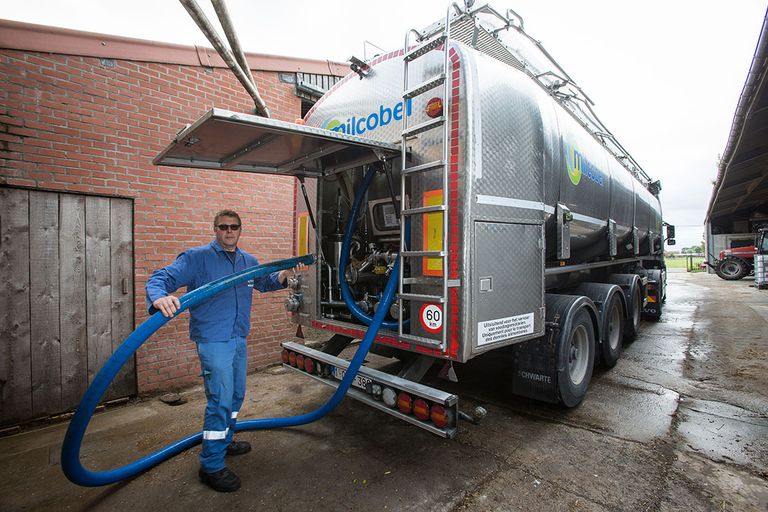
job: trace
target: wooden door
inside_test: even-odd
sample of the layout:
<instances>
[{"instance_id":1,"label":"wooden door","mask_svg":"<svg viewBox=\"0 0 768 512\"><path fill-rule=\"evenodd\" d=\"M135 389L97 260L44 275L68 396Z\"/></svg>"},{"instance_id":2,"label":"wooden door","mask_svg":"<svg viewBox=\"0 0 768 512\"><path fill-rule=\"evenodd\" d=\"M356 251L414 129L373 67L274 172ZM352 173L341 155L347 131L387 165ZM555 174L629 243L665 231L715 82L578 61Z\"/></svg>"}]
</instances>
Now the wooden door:
<instances>
[{"instance_id":1,"label":"wooden door","mask_svg":"<svg viewBox=\"0 0 768 512\"><path fill-rule=\"evenodd\" d=\"M0 425L7 425L56 414L75 408L92 379L117 347L134 328L133 264L133 200L0 187ZM106 394L105 400L136 394L135 362L132 358L123 368Z\"/></svg>"}]
</instances>

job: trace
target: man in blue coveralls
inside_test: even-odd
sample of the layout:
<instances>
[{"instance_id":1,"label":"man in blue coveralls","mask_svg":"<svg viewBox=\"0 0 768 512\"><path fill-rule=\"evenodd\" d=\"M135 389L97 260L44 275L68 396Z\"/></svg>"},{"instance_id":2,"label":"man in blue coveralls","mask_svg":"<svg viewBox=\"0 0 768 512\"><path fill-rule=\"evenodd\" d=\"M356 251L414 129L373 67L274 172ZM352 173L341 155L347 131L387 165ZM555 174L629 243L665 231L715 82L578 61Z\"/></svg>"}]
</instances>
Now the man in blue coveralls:
<instances>
[{"instance_id":1,"label":"man in blue coveralls","mask_svg":"<svg viewBox=\"0 0 768 512\"><path fill-rule=\"evenodd\" d=\"M243 455L252 449L247 441L233 441L234 427L245 395L247 362L247 336L249 332L253 286L262 292L284 289L291 270L283 270L233 287L190 309L190 337L196 344L201 365L207 402L205 411L199 475L202 482L221 492L236 491L240 486L240 478L225 466L225 455ZM189 292L212 281L258 264L256 258L236 247L241 231L241 219L234 210L222 210L214 217L215 240L204 246L192 248L180 254L172 264L153 273L146 284L147 300L150 314L159 310L167 317L173 316L180 307L179 299L171 294L185 285ZM301 263L292 272L303 272L307 267Z\"/></svg>"}]
</instances>

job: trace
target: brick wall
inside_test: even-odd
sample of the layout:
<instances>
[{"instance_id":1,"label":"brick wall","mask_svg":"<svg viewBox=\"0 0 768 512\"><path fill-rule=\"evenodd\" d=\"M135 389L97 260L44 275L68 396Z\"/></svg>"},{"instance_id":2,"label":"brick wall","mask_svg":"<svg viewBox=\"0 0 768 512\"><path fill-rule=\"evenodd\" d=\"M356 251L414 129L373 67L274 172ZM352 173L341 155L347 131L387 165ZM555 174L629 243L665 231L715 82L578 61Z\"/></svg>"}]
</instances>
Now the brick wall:
<instances>
[{"instance_id":1,"label":"brick wall","mask_svg":"<svg viewBox=\"0 0 768 512\"><path fill-rule=\"evenodd\" d=\"M152 271L171 262L176 255L188 247L208 243L212 238L211 221L218 208L235 208L243 218L244 228L240 246L264 262L293 256L294 178L260 176L255 174L156 167L151 162L181 128L213 107L252 113L253 102L227 69L165 64L0 49L0 183L33 188L134 198L134 225L136 325L147 318L144 296L145 281ZM166 325L137 352L138 387L141 393L199 383L199 365L193 343L187 337L187 318ZM255 294L249 353L250 370L279 360L278 342L296 332L282 306L287 292L281 291L268 294ZM276 72L255 72L254 77L274 118L292 121L300 116L300 101L294 96L292 84L281 83Z\"/></svg>"}]
</instances>

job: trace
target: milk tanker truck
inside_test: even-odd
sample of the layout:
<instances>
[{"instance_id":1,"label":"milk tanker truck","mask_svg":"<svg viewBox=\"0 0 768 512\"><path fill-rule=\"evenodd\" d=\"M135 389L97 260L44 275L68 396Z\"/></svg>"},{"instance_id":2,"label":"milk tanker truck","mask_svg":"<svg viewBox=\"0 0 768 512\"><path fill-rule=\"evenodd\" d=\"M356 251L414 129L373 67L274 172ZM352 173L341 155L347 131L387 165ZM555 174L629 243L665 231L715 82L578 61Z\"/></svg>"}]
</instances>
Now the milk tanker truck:
<instances>
[{"instance_id":1,"label":"milk tanker truck","mask_svg":"<svg viewBox=\"0 0 768 512\"><path fill-rule=\"evenodd\" d=\"M407 35L404 48L366 62L352 58L352 72L334 85L310 110L300 124L214 109L185 129L156 160L158 164L293 176L299 178L294 244L297 254L315 253L319 261L309 273L291 280L287 307L297 323L334 333L322 348L308 348L299 339L284 341L282 355L284 366L331 386L337 386L350 362L339 355L350 342L363 336L399 257L398 292L372 350L403 361L391 371L362 366L348 396L441 436L454 437L460 415L457 395L420 383L431 367L453 378L455 367L484 354L512 361L500 384L516 394L575 407L584 399L595 364L615 365L625 340L636 337L643 317L660 318L665 297L664 240L658 182L653 182L592 112L590 99L523 28L523 20L511 10L503 15L486 5L475 9L453 5L443 21Z\"/></svg>"}]
</instances>

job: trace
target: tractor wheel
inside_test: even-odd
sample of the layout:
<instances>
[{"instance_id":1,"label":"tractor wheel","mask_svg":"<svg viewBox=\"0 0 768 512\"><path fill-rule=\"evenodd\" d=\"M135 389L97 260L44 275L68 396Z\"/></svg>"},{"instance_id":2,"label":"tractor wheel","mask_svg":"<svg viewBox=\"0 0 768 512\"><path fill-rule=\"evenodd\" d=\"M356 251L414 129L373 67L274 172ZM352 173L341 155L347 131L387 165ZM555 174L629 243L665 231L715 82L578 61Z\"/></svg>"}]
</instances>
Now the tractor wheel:
<instances>
[{"instance_id":1,"label":"tractor wheel","mask_svg":"<svg viewBox=\"0 0 768 512\"><path fill-rule=\"evenodd\" d=\"M749 265L743 260L739 258L726 258L720 262L715 269L718 276L725 280L739 280L745 277L749 274Z\"/></svg>"}]
</instances>

